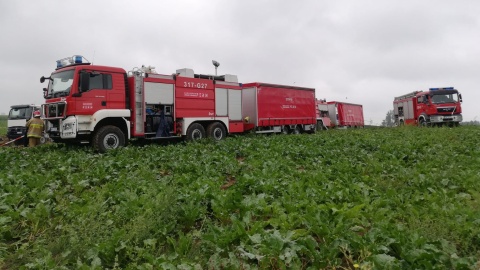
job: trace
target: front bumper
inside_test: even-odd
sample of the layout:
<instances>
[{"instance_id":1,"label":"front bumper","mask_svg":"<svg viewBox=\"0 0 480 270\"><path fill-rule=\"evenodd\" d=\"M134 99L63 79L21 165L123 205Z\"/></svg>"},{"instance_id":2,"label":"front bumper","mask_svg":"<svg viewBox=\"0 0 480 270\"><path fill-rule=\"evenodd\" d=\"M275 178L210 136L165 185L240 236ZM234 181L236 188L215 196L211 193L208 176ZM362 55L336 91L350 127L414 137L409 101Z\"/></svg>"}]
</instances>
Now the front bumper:
<instances>
[{"instance_id":1,"label":"front bumper","mask_svg":"<svg viewBox=\"0 0 480 270\"><path fill-rule=\"evenodd\" d=\"M26 134L26 127L20 126L15 126L13 127L8 127L7 130L7 138L11 140L15 139Z\"/></svg>"},{"instance_id":2,"label":"front bumper","mask_svg":"<svg viewBox=\"0 0 480 270\"><path fill-rule=\"evenodd\" d=\"M462 115L456 114L458 115L435 115L430 117L430 123L434 123L432 124L439 123L445 123L458 122L462 122L463 118Z\"/></svg>"}]
</instances>

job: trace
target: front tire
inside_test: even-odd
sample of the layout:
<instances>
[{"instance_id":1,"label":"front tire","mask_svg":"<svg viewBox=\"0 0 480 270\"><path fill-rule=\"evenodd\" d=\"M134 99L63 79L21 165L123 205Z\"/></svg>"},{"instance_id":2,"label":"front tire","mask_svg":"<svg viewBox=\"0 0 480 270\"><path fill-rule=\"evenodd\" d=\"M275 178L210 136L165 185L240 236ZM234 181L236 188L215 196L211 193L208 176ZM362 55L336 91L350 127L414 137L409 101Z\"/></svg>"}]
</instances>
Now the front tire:
<instances>
[{"instance_id":1,"label":"front tire","mask_svg":"<svg viewBox=\"0 0 480 270\"><path fill-rule=\"evenodd\" d=\"M115 126L107 125L109 126L104 126L99 129L95 134L92 141L93 147L99 152L103 153L109 150L116 149L120 148L125 146L125 136L121 129Z\"/></svg>"},{"instance_id":2,"label":"front tire","mask_svg":"<svg viewBox=\"0 0 480 270\"><path fill-rule=\"evenodd\" d=\"M205 138L205 131L204 127L201 124L197 123L192 123L188 128L186 134L186 140L189 141L196 141Z\"/></svg>"},{"instance_id":3,"label":"front tire","mask_svg":"<svg viewBox=\"0 0 480 270\"><path fill-rule=\"evenodd\" d=\"M419 122L419 126L422 127L427 127L427 123L425 119L424 118L420 118Z\"/></svg>"},{"instance_id":4,"label":"front tire","mask_svg":"<svg viewBox=\"0 0 480 270\"><path fill-rule=\"evenodd\" d=\"M217 141L223 140L226 136L226 130L224 126L220 123L216 122L210 124L207 129L207 136L212 139L212 140Z\"/></svg>"}]
</instances>

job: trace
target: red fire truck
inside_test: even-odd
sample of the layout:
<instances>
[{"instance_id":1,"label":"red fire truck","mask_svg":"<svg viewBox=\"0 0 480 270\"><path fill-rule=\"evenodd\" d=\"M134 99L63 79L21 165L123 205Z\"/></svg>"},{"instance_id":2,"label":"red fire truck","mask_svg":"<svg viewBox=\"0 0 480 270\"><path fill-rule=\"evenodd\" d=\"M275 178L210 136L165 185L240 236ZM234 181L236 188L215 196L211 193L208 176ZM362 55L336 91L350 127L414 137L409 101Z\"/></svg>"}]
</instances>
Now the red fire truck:
<instances>
[{"instance_id":1,"label":"red fire truck","mask_svg":"<svg viewBox=\"0 0 480 270\"><path fill-rule=\"evenodd\" d=\"M395 98L393 103L395 122L398 125L417 125L421 126L436 125L442 125L447 124L457 126L462 120L462 111L461 107L462 97L460 93L453 87L447 87L443 88L431 88L427 91L416 91Z\"/></svg>"},{"instance_id":2,"label":"red fire truck","mask_svg":"<svg viewBox=\"0 0 480 270\"><path fill-rule=\"evenodd\" d=\"M354 127L352 128L364 127L363 105L341 102L335 101L317 100L317 117L322 123L326 128L347 128Z\"/></svg>"},{"instance_id":3,"label":"red fire truck","mask_svg":"<svg viewBox=\"0 0 480 270\"><path fill-rule=\"evenodd\" d=\"M46 121L46 133L55 141L90 143L101 152L124 146L129 138L138 138L153 139L183 137L189 140L196 140L206 137L221 141L229 133L241 133L251 130L260 133L276 132L293 133L314 131L316 122L315 109L315 89L262 83L239 84L236 75L209 75L195 74L192 69L180 69L170 76L156 73L153 67L135 68L128 73L122 68L92 65L80 55L57 60L57 69L48 77L41 77L40 82L48 81L48 87L43 89L46 101L42 106L43 114ZM214 66L218 67L218 62L214 61Z\"/></svg>"}]
</instances>

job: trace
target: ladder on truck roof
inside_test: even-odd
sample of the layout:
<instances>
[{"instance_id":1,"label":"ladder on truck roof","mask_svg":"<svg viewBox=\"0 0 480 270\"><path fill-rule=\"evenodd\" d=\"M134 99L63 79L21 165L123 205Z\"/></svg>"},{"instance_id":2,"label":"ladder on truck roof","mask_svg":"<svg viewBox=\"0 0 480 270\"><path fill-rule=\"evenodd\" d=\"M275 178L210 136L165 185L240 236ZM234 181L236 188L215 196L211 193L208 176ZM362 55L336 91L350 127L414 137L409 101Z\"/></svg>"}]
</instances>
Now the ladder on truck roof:
<instances>
[{"instance_id":1,"label":"ladder on truck roof","mask_svg":"<svg viewBox=\"0 0 480 270\"><path fill-rule=\"evenodd\" d=\"M395 97L394 101L395 99L395 101L404 99L414 97L421 91L415 91L398 97Z\"/></svg>"}]
</instances>

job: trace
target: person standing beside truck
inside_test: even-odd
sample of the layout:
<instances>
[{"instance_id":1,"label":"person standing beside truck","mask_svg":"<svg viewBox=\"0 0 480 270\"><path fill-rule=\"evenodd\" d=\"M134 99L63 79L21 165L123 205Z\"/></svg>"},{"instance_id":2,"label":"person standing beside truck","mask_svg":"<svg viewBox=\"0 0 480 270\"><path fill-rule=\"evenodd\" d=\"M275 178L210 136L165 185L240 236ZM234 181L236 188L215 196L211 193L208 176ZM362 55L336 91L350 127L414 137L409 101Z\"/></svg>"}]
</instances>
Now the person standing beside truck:
<instances>
[{"instance_id":1,"label":"person standing beside truck","mask_svg":"<svg viewBox=\"0 0 480 270\"><path fill-rule=\"evenodd\" d=\"M40 119L40 115L41 115L40 111L35 111L33 114L33 118L30 119L26 124L27 131L28 145L30 147L34 147L39 144L40 144L40 138L42 137L42 133L44 128L44 124L43 120Z\"/></svg>"}]
</instances>

